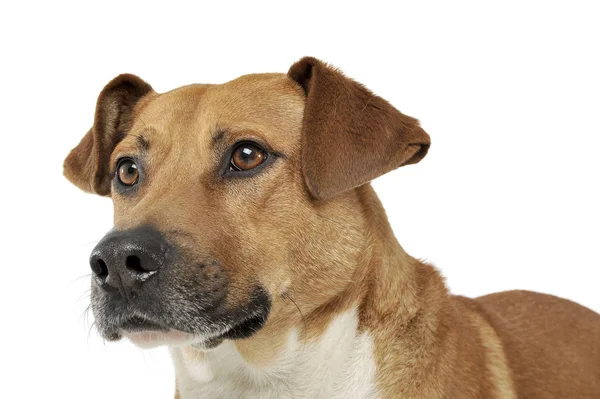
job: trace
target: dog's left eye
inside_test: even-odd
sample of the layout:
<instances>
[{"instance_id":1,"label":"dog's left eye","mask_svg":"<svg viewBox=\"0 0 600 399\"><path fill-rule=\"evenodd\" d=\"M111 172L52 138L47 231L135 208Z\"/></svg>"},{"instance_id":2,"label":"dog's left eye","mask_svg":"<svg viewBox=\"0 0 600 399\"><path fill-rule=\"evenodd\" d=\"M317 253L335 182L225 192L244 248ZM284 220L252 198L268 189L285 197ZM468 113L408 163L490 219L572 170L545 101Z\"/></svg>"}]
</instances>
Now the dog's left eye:
<instances>
[{"instance_id":1,"label":"dog's left eye","mask_svg":"<svg viewBox=\"0 0 600 399\"><path fill-rule=\"evenodd\" d=\"M244 143L237 146L233 151L230 162L230 171L246 171L257 167L263 163L267 157L267 153L263 149L252 143Z\"/></svg>"}]
</instances>

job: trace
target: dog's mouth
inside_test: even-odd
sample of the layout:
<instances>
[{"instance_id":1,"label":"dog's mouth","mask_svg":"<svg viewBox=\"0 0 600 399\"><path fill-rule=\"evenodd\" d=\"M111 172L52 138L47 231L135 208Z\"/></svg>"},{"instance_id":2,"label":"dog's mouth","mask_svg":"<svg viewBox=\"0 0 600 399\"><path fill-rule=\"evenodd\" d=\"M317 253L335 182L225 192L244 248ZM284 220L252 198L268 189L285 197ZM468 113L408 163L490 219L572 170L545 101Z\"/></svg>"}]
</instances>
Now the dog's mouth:
<instances>
[{"instance_id":1,"label":"dog's mouth","mask_svg":"<svg viewBox=\"0 0 600 399\"><path fill-rule=\"evenodd\" d=\"M92 307L99 332L107 341L116 341L125 337L138 346L145 348L160 346L180 346L191 345L207 349L215 347L225 340L231 340L248 338L257 332L266 324L271 308L271 298L266 290L258 286L252 292L249 298L245 303L235 306L228 305L226 301L222 300L213 305L198 304L202 303L195 297L179 297L175 300L164 294L157 300L153 297L139 297L133 301L127 302L118 296L100 291L92 292Z\"/></svg>"},{"instance_id":2,"label":"dog's mouth","mask_svg":"<svg viewBox=\"0 0 600 399\"><path fill-rule=\"evenodd\" d=\"M211 349L219 345L226 339L241 339L250 337L265 325L268 314L261 312L228 325L219 325L202 334L197 334L181 331L177 329L168 327L151 319L137 315L129 318L125 318L120 324L117 330L109 339L112 340L117 340L123 337L128 339L137 346L144 348L149 348L166 345L171 346L194 345L199 348L206 349Z\"/></svg>"},{"instance_id":3,"label":"dog's mouth","mask_svg":"<svg viewBox=\"0 0 600 399\"><path fill-rule=\"evenodd\" d=\"M218 311L207 309L192 315L188 314L183 315L156 311L142 311L136 307L129 307L108 311L95 312L97 318L99 331L108 341L116 341L122 338L127 338L139 347L146 348L161 346L175 346L194 345L199 348L208 349L214 348L227 339L231 340L248 338L260 330L266 323L270 310L270 301L264 291L255 291L261 295L256 294L251 301L244 306L232 309Z\"/></svg>"}]
</instances>

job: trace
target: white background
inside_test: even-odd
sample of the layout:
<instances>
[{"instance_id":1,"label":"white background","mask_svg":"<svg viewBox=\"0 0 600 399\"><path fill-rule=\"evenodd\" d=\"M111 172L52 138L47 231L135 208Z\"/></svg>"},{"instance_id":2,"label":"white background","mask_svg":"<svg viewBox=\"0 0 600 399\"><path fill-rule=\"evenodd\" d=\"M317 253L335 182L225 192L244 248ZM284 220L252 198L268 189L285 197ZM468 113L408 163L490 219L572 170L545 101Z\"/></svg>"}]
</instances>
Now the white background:
<instances>
[{"instance_id":1,"label":"white background","mask_svg":"<svg viewBox=\"0 0 600 399\"><path fill-rule=\"evenodd\" d=\"M374 182L401 243L409 253L434 263L444 273L452 292L470 296L517 288L556 294L600 311L599 273L600 71L600 15L593 2L496 3L419 2L418 6L364 2L357 8L346 2L330 6L302 1L261 4L251 0L242 4L179 5L175 3L126 5L104 1L93 7L86 2L69 3L45 2L3 2L0 8L0 52L1 214L2 232L0 265L1 367L0 397L125 398L167 398L173 394L173 372L165 350L143 351L127 343L103 344L82 313L88 304L88 256L95 243L112 226L111 200L83 193L62 178L62 160L92 124L96 96L111 78L122 72L137 73L160 92L194 82L220 83L250 72L284 71L301 56L312 55L331 62L409 115L419 118L432 138L432 148L421 164L401 169Z\"/></svg>"}]
</instances>

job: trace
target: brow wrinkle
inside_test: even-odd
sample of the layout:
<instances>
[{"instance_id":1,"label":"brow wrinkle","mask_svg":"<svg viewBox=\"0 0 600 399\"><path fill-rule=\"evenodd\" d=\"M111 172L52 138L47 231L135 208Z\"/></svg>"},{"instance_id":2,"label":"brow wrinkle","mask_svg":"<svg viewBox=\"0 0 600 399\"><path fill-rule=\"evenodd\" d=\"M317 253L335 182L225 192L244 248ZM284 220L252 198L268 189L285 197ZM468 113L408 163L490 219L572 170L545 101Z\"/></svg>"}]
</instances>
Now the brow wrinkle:
<instances>
[{"instance_id":1,"label":"brow wrinkle","mask_svg":"<svg viewBox=\"0 0 600 399\"><path fill-rule=\"evenodd\" d=\"M215 132L212 136L212 139L213 143L217 143L215 142L220 141L223 139L226 132L224 129L218 128L217 128Z\"/></svg>"},{"instance_id":2,"label":"brow wrinkle","mask_svg":"<svg viewBox=\"0 0 600 399\"><path fill-rule=\"evenodd\" d=\"M136 136L136 137L138 144L142 150L147 151L149 148L149 143L147 139L144 136L140 135Z\"/></svg>"},{"instance_id":3,"label":"brow wrinkle","mask_svg":"<svg viewBox=\"0 0 600 399\"><path fill-rule=\"evenodd\" d=\"M139 135L131 133L126 133L122 136L126 137L129 136L135 137L138 145L143 151L147 151L149 148L149 142L147 138L141 134Z\"/></svg>"}]
</instances>

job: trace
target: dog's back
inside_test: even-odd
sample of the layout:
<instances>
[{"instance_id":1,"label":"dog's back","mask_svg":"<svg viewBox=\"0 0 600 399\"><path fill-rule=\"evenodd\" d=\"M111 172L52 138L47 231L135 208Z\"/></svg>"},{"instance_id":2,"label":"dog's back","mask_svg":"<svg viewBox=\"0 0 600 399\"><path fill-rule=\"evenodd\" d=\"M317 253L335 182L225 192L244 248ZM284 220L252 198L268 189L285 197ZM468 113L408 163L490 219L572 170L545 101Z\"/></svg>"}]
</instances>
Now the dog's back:
<instances>
[{"instance_id":1,"label":"dog's back","mask_svg":"<svg viewBox=\"0 0 600 399\"><path fill-rule=\"evenodd\" d=\"M514 385L519 397L526 398L597 398L600 391L600 315L576 303L553 296L526 291L508 291L488 295L475 299L482 314L492 326L500 339L511 371Z\"/></svg>"}]
</instances>

